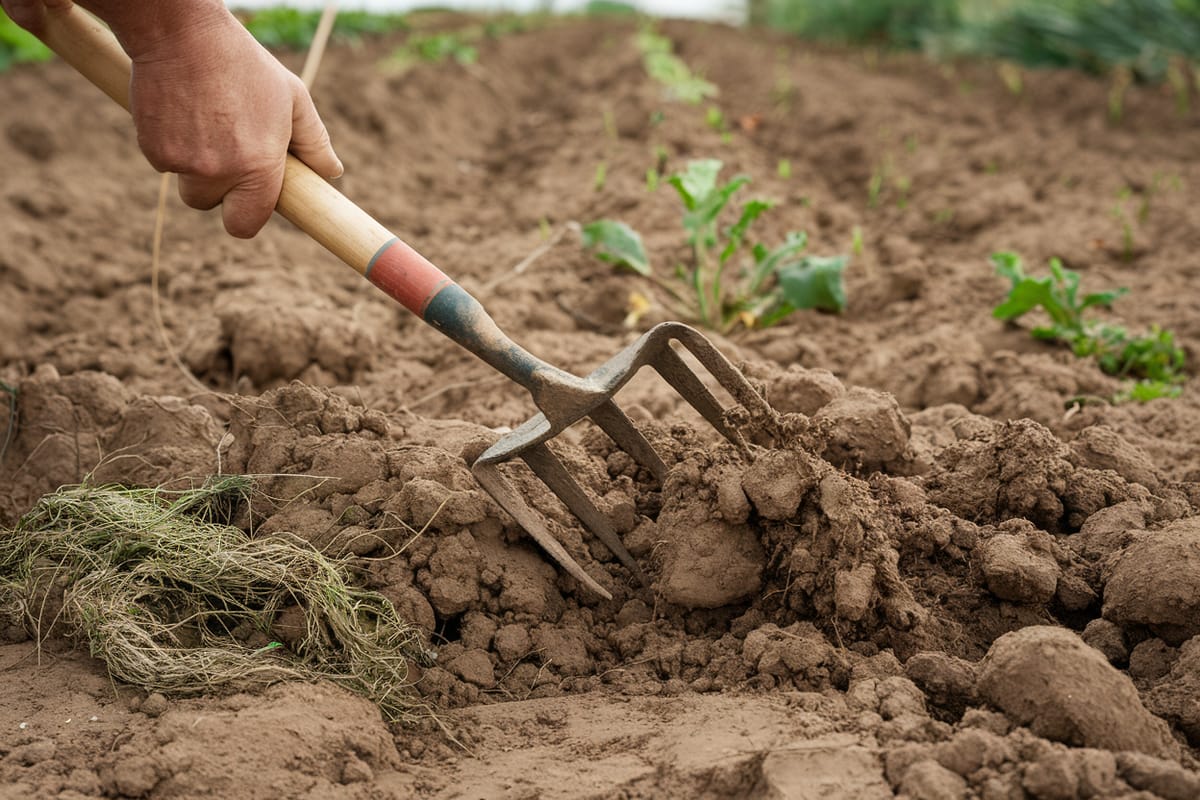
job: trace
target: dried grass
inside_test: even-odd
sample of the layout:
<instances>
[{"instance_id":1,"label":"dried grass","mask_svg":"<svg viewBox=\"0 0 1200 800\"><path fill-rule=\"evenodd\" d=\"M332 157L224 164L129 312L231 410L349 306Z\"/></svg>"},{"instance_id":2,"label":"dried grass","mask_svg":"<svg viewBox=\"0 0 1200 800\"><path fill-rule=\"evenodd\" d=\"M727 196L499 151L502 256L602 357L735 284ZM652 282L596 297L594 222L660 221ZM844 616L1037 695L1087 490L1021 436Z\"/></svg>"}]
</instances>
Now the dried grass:
<instances>
[{"instance_id":1,"label":"dried grass","mask_svg":"<svg viewBox=\"0 0 1200 800\"><path fill-rule=\"evenodd\" d=\"M297 537L288 535L255 538L226 523L235 507L249 499L252 482L243 476L226 476L186 492L82 485L66 487L43 497L12 531L0 538L0 605L17 607L39 636L59 622L71 638L87 642L93 656L103 660L114 677L134 685L179 696L251 688L289 679L329 679L375 701L391 722L420 717L421 703L409 687L408 664L428 659L415 629L400 619L387 598L351 585L344 565L325 556ZM268 634L280 610L297 604L304 612L304 632L288 647L273 641L263 648L245 644L248 633ZM45 609L57 607L61 591L61 611L51 620Z\"/></svg>"}]
</instances>

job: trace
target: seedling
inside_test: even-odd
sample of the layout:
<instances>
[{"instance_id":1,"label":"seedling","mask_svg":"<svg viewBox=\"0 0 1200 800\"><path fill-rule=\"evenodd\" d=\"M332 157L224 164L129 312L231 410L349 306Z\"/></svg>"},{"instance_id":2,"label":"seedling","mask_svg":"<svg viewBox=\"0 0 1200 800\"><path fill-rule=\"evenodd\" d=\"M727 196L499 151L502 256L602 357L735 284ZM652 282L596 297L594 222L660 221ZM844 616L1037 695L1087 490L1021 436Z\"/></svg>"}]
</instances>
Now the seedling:
<instances>
[{"instance_id":1,"label":"seedling","mask_svg":"<svg viewBox=\"0 0 1200 800\"><path fill-rule=\"evenodd\" d=\"M453 60L463 66L474 64L478 59L478 53L475 47L467 44L464 37L451 32L441 32L410 36L403 46L393 52L392 61L402 68L407 68L417 62L439 63L449 60Z\"/></svg>"},{"instance_id":2,"label":"seedling","mask_svg":"<svg viewBox=\"0 0 1200 800\"><path fill-rule=\"evenodd\" d=\"M842 277L847 261L846 256L822 257L802 255L808 241L804 233L789 232L783 243L772 250L760 243L749 248L748 257L736 258L747 248L749 230L757 218L773 206L769 201L753 198L744 202L733 224L722 228L719 219L727 209L733 211L732 198L750 179L742 174L723 184L718 180L723 162L713 159L690 161L684 171L668 177L684 206L683 229L692 254L688 263L676 265L673 283L656 276L639 234L623 222L604 219L583 226L583 244L602 260L647 277L670 298L676 312L715 330L728 331L738 326L767 328L799 309L817 309L840 313L847 305Z\"/></svg>"},{"instance_id":3,"label":"seedling","mask_svg":"<svg viewBox=\"0 0 1200 800\"><path fill-rule=\"evenodd\" d=\"M616 141L619 137L614 114L612 110L606 108L602 113L605 135L611 140Z\"/></svg>"},{"instance_id":4,"label":"seedling","mask_svg":"<svg viewBox=\"0 0 1200 800\"><path fill-rule=\"evenodd\" d=\"M649 26L636 33L635 44L643 56L644 65L648 75L664 86L668 99L680 101L695 105L717 96L718 90L716 86L692 73L687 64L673 52L673 44L670 39L657 33Z\"/></svg>"},{"instance_id":5,"label":"seedling","mask_svg":"<svg viewBox=\"0 0 1200 800\"><path fill-rule=\"evenodd\" d=\"M1012 252L1000 252L990 256L998 274L1009 279L1013 285L1006 299L992 311L995 318L1012 321L1040 307L1049 317L1051 324L1031 328L1033 338L1065 343L1080 358L1094 358L1101 370L1110 375L1131 379L1131 384L1113 398L1114 402L1133 400L1141 402L1161 397L1178 397L1184 380L1185 353L1177 346L1172 332L1155 326L1141 336L1133 336L1122 326L1112 325L1089 317L1085 312L1094 307L1109 308L1115 300L1127 293L1128 289L1122 288L1079 296L1080 274L1064 268L1059 258L1052 258L1049 263L1050 276L1038 278L1030 277L1024 271L1021 258Z\"/></svg>"},{"instance_id":6,"label":"seedling","mask_svg":"<svg viewBox=\"0 0 1200 800\"><path fill-rule=\"evenodd\" d=\"M607 161L600 161L597 165L594 173L593 184L594 191L600 192L605 188L607 177Z\"/></svg>"},{"instance_id":7,"label":"seedling","mask_svg":"<svg viewBox=\"0 0 1200 800\"><path fill-rule=\"evenodd\" d=\"M1113 70L1112 82L1108 94L1108 114L1111 122L1118 123L1122 120L1124 113L1125 96L1133 81L1133 71L1128 65L1120 65Z\"/></svg>"},{"instance_id":8,"label":"seedling","mask_svg":"<svg viewBox=\"0 0 1200 800\"><path fill-rule=\"evenodd\" d=\"M790 159L784 158L779 160L777 167L777 173L779 177L786 180L791 178L792 172L792 167Z\"/></svg>"},{"instance_id":9,"label":"seedling","mask_svg":"<svg viewBox=\"0 0 1200 800\"><path fill-rule=\"evenodd\" d=\"M861 256L865 250L864 241L864 236L862 228L856 225L852 229L852 254L855 256Z\"/></svg>"},{"instance_id":10,"label":"seedling","mask_svg":"<svg viewBox=\"0 0 1200 800\"><path fill-rule=\"evenodd\" d=\"M646 171L646 188L649 193L653 193L657 191L661 177L659 171L652 167Z\"/></svg>"},{"instance_id":11,"label":"seedling","mask_svg":"<svg viewBox=\"0 0 1200 800\"><path fill-rule=\"evenodd\" d=\"M1023 81L1023 75L1021 69L1014 63L1007 61L1001 61L997 66L997 73L1007 89L1011 94L1018 97L1022 95L1024 86Z\"/></svg>"}]
</instances>

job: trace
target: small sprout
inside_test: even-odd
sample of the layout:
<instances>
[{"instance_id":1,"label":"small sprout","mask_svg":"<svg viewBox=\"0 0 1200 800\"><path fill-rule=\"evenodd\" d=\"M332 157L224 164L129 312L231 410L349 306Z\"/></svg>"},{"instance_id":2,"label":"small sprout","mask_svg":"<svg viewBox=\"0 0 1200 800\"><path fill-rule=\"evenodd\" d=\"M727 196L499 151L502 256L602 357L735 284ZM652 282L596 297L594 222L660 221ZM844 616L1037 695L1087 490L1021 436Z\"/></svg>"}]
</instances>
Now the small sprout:
<instances>
[{"instance_id":1,"label":"small sprout","mask_svg":"<svg viewBox=\"0 0 1200 800\"><path fill-rule=\"evenodd\" d=\"M1023 92L1023 75L1021 69L1014 63L1007 61L1002 61L997 66L997 71L1000 78L1009 92L1015 96L1020 96Z\"/></svg>"},{"instance_id":2,"label":"small sprout","mask_svg":"<svg viewBox=\"0 0 1200 800\"><path fill-rule=\"evenodd\" d=\"M1120 65L1113 70L1112 82L1108 94L1108 115L1111 122L1118 123L1122 120L1124 113L1125 96L1133 81L1133 70L1127 65Z\"/></svg>"},{"instance_id":3,"label":"small sprout","mask_svg":"<svg viewBox=\"0 0 1200 800\"><path fill-rule=\"evenodd\" d=\"M598 192L605 188L607 179L607 162L602 160L597 165L594 173L593 182L593 189Z\"/></svg>"},{"instance_id":4,"label":"small sprout","mask_svg":"<svg viewBox=\"0 0 1200 800\"><path fill-rule=\"evenodd\" d=\"M1166 71L1165 76L1174 93L1176 112L1178 116L1185 117L1190 114L1190 87L1188 78L1187 61L1180 56L1172 59Z\"/></svg>"},{"instance_id":5,"label":"small sprout","mask_svg":"<svg viewBox=\"0 0 1200 800\"><path fill-rule=\"evenodd\" d=\"M906 151L911 154L916 152L918 148L918 140L915 134L908 134L904 140L904 146Z\"/></svg>"},{"instance_id":6,"label":"small sprout","mask_svg":"<svg viewBox=\"0 0 1200 800\"><path fill-rule=\"evenodd\" d=\"M709 106L706 112L706 124L712 129L721 132L727 130L727 123L724 115L720 108L715 106Z\"/></svg>"},{"instance_id":7,"label":"small sprout","mask_svg":"<svg viewBox=\"0 0 1200 800\"><path fill-rule=\"evenodd\" d=\"M777 173L780 178L785 179L790 179L792 172L792 167L790 159L783 158L779 160L777 167Z\"/></svg>"},{"instance_id":8,"label":"small sprout","mask_svg":"<svg viewBox=\"0 0 1200 800\"><path fill-rule=\"evenodd\" d=\"M656 145L654 149L655 169L660 175L665 173L667 163L669 156L667 148L661 145Z\"/></svg>"},{"instance_id":9,"label":"small sprout","mask_svg":"<svg viewBox=\"0 0 1200 800\"><path fill-rule=\"evenodd\" d=\"M908 194L911 188L911 179L904 176L898 176L893 180L893 184L899 194L897 201L897 207L903 209L907 206L908 200Z\"/></svg>"},{"instance_id":10,"label":"small sprout","mask_svg":"<svg viewBox=\"0 0 1200 800\"><path fill-rule=\"evenodd\" d=\"M605 134L611 140L616 141L619 137L614 114L610 108L605 108L602 115Z\"/></svg>"},{"instance_id":11,"label":"small sprout","mask_svg":"<svg viewBox=\"0 0 1200 800\"><path fill-rule=\"evenodd\" d=\"M936 213L934 217L934 222L937 224L947 224L953 221L955 214L954 208L943 208Z\"/></svg>"},{"instance_id":12,"label":"small sprout","mask_svg":"<svg viewBox=\"0 0 1200 800\"><path fill-rule=\"evenodd\" d=\"M884 184L885 176L881 169L877 169L871 176L868 183L868 207L873 208L879 207L880 197Z\"/></svg>"},{"instance_id":13,"label":"small sprout","mask_svg":"<svg viewBox=\"0 0 1200 800\"><path fill-rule=\"evenodd\" d=\"M651 167L646 171L646 188L648 192L652 193L656 192L660 181L660 173L655 168Z\"/></svg>"},{"instance_id":14,"label":"small sprout","mask_svg":"<svg viewBox=\"0 0 1200 800\"><path fill-rule=\"evenodd\" d=\"M852 254L855 256L861 256L864 252L864 236L862 228L856 225L852 229Z\"/></svg>"}]
</instances>

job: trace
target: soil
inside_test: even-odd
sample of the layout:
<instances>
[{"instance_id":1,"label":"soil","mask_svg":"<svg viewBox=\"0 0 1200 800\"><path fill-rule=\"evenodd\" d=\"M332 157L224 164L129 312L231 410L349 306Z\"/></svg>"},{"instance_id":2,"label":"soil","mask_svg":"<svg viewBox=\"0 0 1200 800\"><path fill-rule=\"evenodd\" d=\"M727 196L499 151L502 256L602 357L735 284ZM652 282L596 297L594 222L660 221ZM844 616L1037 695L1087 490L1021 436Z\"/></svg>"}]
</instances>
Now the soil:
<instances>
[{"instance_id":1,"label":"soil","mask_svg":"<svg viewBox=\"0 0 1200 800\"><path fill-rule=\"evenodd\" d=\"M1 76L0 379L18 388L16 417L0 410L0 430L12 429L0 461L0 523L10 527L46 491L85 479L170 487L220 471L261 475L246 529L293 532L350 562L357 580L386 594L438 652L435 667L414 667L415 689L439 719L388 727L372 704L327 684L280 684L260 693L179 699L115 683L82 649L55 638L35 642L22 618L0 620L0 797L632 797L1189 798L1200 796L1200 405L1190 381L1181 398L1111 406L1119 381L989 314L1007 289L985 260L994 250L1018 250L1033 269L1057 255L1093 290L1129 286L1111 316L1132 328L1169 327L1194 360L1200 353L1197 120L1160 87L1131 87L1118 120L1109 119L1108 84L1076 73L1029 72L1015 95L991 64L933 64L917 56L822 49L773 36L702 24L664 24L685 60L719 86L727 134L705 124L705 108L671 103L645 75L627 23L574 18L481 40L478 63L386 67L392 40L331 48L314 92L347 170L339 188L478 295L505 331L548 362L585 374L668 313L657 305L631 329L623 324L630 292L655 290L584 253L572 224L608 215L635 223L660 269L682 256L678 204L666 187L650 193L644 179L662 147L668 172L695 157L718 157L778 204L758 225L766 243L803 229L817 254L847 253L861 231L846 277L850 307L842 316L800 312L778 327L712 337L785 415L784 433L744 452L723 440L657 377L640 375L619 398L672 466L662 486L586 423L556 438L556 447L653 579L645 589L532 478L510 473L571 554L614 595L603 601L557 570L475 482L462 455L532 414L528 396L397 306L280 219L249 243L225 237L218 216L169 204L160 285L164 329L154 323L149 249L159 180L137 152L130 121L62 63L17 68Z\"/></svg>"}]
</instances>

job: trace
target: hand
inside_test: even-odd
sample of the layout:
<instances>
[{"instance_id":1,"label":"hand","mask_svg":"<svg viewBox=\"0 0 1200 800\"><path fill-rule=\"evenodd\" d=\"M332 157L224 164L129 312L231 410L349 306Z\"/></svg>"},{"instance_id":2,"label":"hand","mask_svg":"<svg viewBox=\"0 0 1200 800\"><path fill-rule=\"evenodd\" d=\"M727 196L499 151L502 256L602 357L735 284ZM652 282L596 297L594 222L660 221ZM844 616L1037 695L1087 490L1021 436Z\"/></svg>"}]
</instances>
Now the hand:
<instances>
[{"instance_id":1,"label":"hand","mask_svg":"<svg viewBox=\"0 0 1200 800\"><path fill-rule=\"evenodd\" d=\"M161 0L154 4L130 3L125 0L81 0L81 4L108 21L132 61L131 108L140 148L156 170L178 173L180 197L191 207L206 209L221 205L227 232L242 239L254 236L270 218L281 189L286 156L289 150L325 178L335 178L344 171L303 82L271 56L220 3L203 0ZM46 14L70 6L69 0L0 0L14 21L36 32Z\"/></svg>"}]
</instances>

